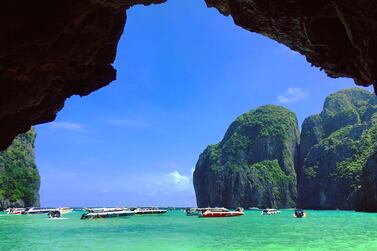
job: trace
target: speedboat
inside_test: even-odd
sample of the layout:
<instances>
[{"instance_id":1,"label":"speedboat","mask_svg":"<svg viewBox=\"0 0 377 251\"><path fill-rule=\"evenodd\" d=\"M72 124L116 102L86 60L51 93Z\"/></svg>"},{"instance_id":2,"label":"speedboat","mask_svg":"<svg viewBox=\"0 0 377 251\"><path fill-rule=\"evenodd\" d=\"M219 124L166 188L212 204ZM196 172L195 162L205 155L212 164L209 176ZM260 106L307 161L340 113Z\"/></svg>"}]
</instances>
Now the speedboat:
<instances>
[{"instance_id":1,"label":"speedboat","mask_svg":"<svg viewBox=\"0 0 377 251\"><path fill-rule=\"evenodd\" d=\"M307 214L306 213L305 211L300 209L296 209L293 216L297 218L305 218Z\"/></svg>"},{"instance_id":2,"label":"speedboat","mask_svg":"<svg viewBox=\"0 0 377 251\"><path fill-rule=\"evenodd\" d=\"M167 210L161 209L155 207L152 207L148 208L131 208L131 211L135 213L133 214L163 214L167 212Z\"/></svg>"},{"instance_id":3,"label":"speedboat","mask_svg":"<svg viewBox=\"0 0 377 251\"><path fill-rule=\"evenodd\" d=\"M48 212L48 217L51 218L60 218L61 216L62 215L60 210L52 210Z\"/></svg>"},{"instance_id":4,"label":"speedboat","mask_svg":"<svg viewBox=\"0 0 377 251\"><path fill-rule=\"evenodd\" d=\"M257 207L250 207L248 210L256 211L261 210Z\"/></svg>"},{"instance_id":5,"label":"speedboat","mask_svg":"<svg viewBox=\"0 0 377 251\"><path fill-rule=\"evenodd\" d=\"M65 214L69 213L73 211L71 208L65 207L61 207L63 208L57 208L57 210L59 210L61 214Z\"/></svg>"},{"instance_id":6,"label":"speedboat","mask_svg":"<svg viewBox=\"0 0 377 251\"><path fill-rule=\"evenodd\" d=\"M59 208L53 209L48 212L48 217L51 218L59 218L64 214L66 214L72 212L72 209L65 207L61 208Z\"/></svg>"},{"instance_id":7,"label":"speedboat","mask_svg":"<svg viewBox=\"0 0 377 251\"><path fill-rule=\"evenodd\" d=\"M275 209L264 209L261 214L264 215L269 215L280 214L281 212L279 210Z\"/></svg>"},{"instance_id":8,"label":"speedboat","mask_svg":"<svg viewBox=\"0 0 377 251\"><path fill-rule=\"evenodd\" d=\"M240 216L244 215L244 212L242 210L238 209L235 210L237 211L229 211L228 209L224 208L210 208L208 209L202 213L199 214L199 217L231 217Z\"/></svg>"},{"instance_id":9,"label":"speedboat","mask_svg":"<svg viewBox=\"0 0 377 251\"><path fill-rule=\"evenodd\" d=\"M19 215L23 214L23 213L25 210L25 208L9 208L6 210L7 214L15 214Z\"/></svg>"},{"instance_id":10,"label":"speedboat","mask_svg":"<svg viewBox=\"0 0 377 251\"><path fill-rule=\"evenodd\" d=\"M23 213L24 214L46 214L53 210L56 210L56 208L43 208L33 207L29 207L28 209L27 207Z\"/></svg>"},{"instance_id":11,"label":"speedboat","mask_svg":"<svg viewBox=\"0 0 377 251\"><path fill-rule=\"evenodd\" d=\"M123 209L118 208L114 209L113 207L112 209L104 210L98 210L86 209L88 212L82 215L81 218L82 219L88 219L107 218L130 216L136 213L126 208L121 208Z\"/></svg>"},{"instance_id":12,"label":"speedboat","mask_svg":"<svg viewBox=\"0 0 377 251\"><path fill-rule=\"evenodd\" d=\"M201 214L210 209L211 208L187 208L183 211L185 211L187 216L199 216L197 215Z\"/></svg>"}]
</instances>

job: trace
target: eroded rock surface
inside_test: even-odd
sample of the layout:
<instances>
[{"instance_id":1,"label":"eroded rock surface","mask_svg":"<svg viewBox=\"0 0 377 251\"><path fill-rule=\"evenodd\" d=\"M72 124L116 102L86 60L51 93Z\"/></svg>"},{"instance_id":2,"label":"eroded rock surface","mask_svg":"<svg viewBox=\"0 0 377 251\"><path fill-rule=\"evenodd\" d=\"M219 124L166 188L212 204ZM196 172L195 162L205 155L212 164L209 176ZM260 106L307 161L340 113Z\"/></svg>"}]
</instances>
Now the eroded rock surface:
<instances>
[{"instance_id":1,"label":"eroded rock surface","mask_svg":"<svg viewBox=\"0 0 377 251\"><path fill-rule=\"evenodd\" d=\"M298 187L299 195L298 206L303 208L318 209L349 209L372 210L373 205L376 201L376 176L376 163L372 155L377 149L377 97L366 90L355 88L337 92L327 97L322 112L305 119L302 126L300 152L300 164L298 170L299 183ZM363 199L360 200L361 192Z\"/></svg>"},{"instance_id":2,"label":"eroded rock surface","mask_svg":"<svg viewBox=\"0 0 377 251\"><path fill-rule=\"evenodd\" d=\"M115 79L116 72L112 65L116 54L117 44L123 31L126 19L126 9L135 4L147 4L164 2L166 0L75 0L53 1L48 0L22 1L6 0L1 2L0 15L0 131L0 149L5 149L12 141L15 136L30 129L31 125L47 122L54 120L57 112L63 107L65 99L73 95L84 96L106 85Z\"/></svg>"},{"instance_id":3,"label":"eroded rock surface","mask_svg":"<svg viewBox=\"0 0 377 251\"><path fill-rule=\"evenodd\" d=\"M293 50L297 51L306 56L307 60L314 65L322 68L330 77L352 77L357 84L366 86L372 84L376 87L377 79L377 51L376 47L377 41L377 2L368 0L351 1L347 0L245 0L206 0L208 6L217 8L221 13L232 16L236 24L250 31L262 34L288 46Z\"/></svg>"},{"instance_id":4,"label":"eroded rock surface","mask_svg":"<svg viewBox=\"0 0 377 251\"><path fill-rule=\"evenodd\" d=\"M73 95L86 95L106 85L115 79L115 70L111 65L115 58L117 45L124 28L126 17L126 9L136 4L162 3L166 0L76 0L54 1L46 0L24 1L5 0L1 2L0 17L0 149L4 150L16 135L27 131L31 125L52 121L64 104L64 100ZM376 84L377 75L377 52L374 45L377 41L377 2L368 0L349 1L343 0L206 0L208 6L214 6L223 14L232 15L235 23L251 31L262 34L282 43L306 56L307 60L313 64L324 69L330 77L351 77L360 85Z\"/></svg>"},{"instance_id":5,"label":"eroded rock surface","mask_svg":"<svg viewBox=\"0 0 377 251\"><path fill-rule=\"evenodd\" d=\"M17 136L10 147L6 151L0 152L0 211L12 207L21 207L40 206L40 201L39 191L40 185L40 176L35 161L35 153L34 144L36 136L34 129L32 129L24 134Z\"/></svg>"},{"instance_id":6,"label":"eroded rock surface","mask_svg":"<svg viewBox=\"0 0 377 251\"><path fill-rule=\"evenodd\" d=\"M270 207L279 208L289 208L295 206L297 195L295 165L298 155L299 133L296 116L288 110L280 106L268 105L253 110L238 117L229 127L222 141L218 144L208 146L200 156L194 172L193 181L198 207L216 206L233 208L241 206L245 208L256 206L262 208Z\"/></svg>"}]
</instances>

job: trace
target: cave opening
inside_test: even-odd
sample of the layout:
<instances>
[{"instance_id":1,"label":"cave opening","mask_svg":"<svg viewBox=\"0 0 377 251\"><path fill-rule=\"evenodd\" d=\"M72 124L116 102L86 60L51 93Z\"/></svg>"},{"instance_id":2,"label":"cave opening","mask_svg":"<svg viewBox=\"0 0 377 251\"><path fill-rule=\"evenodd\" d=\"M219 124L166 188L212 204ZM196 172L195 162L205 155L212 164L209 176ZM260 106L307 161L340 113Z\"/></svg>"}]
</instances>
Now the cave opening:
<instances>
[{"instance_id":1,"label":"cave opening","mask_svg":"<svg viewBox=\"0 0 377 251\"><path fill-rule=\"evenodd\" d=\"M192 170L200 153L206 145L217 142L224 135L227 125L240 114L258 106L270 103L284 105L298 113L300 124L305 116L319 112L322 104L316 100L323 100L327 94L341 88L353 86L352 80L343 79L330 79L317 69L309 66L301 55L267 38L246 31L235 26L231 18L222 17L214 10L208 10L201 1L194 1L188 5L175 2L147 7L134 7L128 11L127 24L119 45L115 66L117 70L117 81L85 98L73 97L67 101L65 107L54 122L37 126L37 162L42 174L41 198L44 205L55 205L60 201L70 204L92 204L99 200L103 204L123 203L124 197L134 197L130 204L160 205L176 199L179 205L195 204L195 197L192 188ZM138 184L144 184L137 199L129 192ZM71 180L73 187L64 191L67 180ZM165 193L166 198L156 197L156 191ZM71 193L77 193L77 201L71 201ZM172 190L164 191L170 185ZM307 102L307 108L301 104Z\"/></svg>"}]
</instances>

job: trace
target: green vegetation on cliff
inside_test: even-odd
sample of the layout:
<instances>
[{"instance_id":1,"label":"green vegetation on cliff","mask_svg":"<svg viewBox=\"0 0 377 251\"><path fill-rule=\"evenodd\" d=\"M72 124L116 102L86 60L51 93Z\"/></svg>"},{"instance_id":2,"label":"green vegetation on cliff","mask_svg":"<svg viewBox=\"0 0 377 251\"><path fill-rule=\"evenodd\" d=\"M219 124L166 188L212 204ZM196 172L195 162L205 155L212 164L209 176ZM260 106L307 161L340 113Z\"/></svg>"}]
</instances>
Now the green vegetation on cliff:
<instances>
[{"instance_id":1,"label":"green vegetation on cliff","mask_svg":"<svg viewBox=\"0 0 377 251\"><path fill-rule=\"evenodd\" d=\"M36 135L35 131L33 129L28 132L17 137L8 149L0 153L0 208L5 208L11 206L24 206L39 205L39 195L40 177L35 163L34 148L34 143Z\"/></svg>"},{"instance_id":2,"label":"green vegetation on cliff","mask_svg":"<svg viewBox=\"0 0 377 251\"><path fill-rule=\"evenodd\" d=\"M196 193L198 206L220 206L233 207L240 206L247 207L251 206L266 207L291 207L295 205L297 195L296 184L295 163L297 159L297 149L299 141L299 133L296 116L288 110L280 106L266 105L251 111L240 116L231 124L222 141L218 144L208 146L205 151L201 154L194 173L194 185Z\"/></svg>"},{"instance_id":3,"label":"green vegetation on cliff","mask_svg":"<svg viewBox=\"0 0 377 251\"><path fill-rule=\"evenodd\" d=\"M353 209L357 207L363 182L361 178L365 164L377 148L377 128L376 124L377 112L377 98L371 93L361 89L355 88L340 91L331 95L326 99L323 110L320 114L309 117L304 121L301 136L301 151L299 173L299 206L307 208L334 209Z\"/></svg>"}]
</instances>

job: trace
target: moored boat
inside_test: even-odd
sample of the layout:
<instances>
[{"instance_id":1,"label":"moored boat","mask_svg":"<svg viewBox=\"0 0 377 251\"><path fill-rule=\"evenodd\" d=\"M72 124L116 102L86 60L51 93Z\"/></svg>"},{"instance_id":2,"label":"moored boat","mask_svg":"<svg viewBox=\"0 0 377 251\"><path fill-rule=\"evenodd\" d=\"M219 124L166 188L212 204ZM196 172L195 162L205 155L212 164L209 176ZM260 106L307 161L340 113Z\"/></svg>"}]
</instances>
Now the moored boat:
<instances>
[{"instance_id":1,"label":"moored boat","mask_svg":"<svg viewBox=\"0 0 377 251\"><path fill-rule=\"evenodd\" d=\"M305 211L300 209L296 209L293 216L297 218L305 218L307 215Z\"/></svg>"},{"instance_id":2,"label":"moored boat","mask_svg":"<svg viewBox=\"0 0 377 251\"><path fill-rule=\"evenodd\" d=\"M83 214L81 217L81 219L88 219L107 218L122 217L126 216L130 216L136 213L126 208L121 208L123 209L117 208L116 209L110 208L112 209L99 210L85 209L89 212Z\"/></svg>"},{"instance_id":3,"label":"moored boat","mask_svg":"<svg viewBox=\"0 0 377 251\"><path fill-rule=\"evenodd\" d=\"M202 213L199 214L199 217L208 217L206 218L213 217L231 217L240 216L244 215L244 212L242 210L238 209L235 211L229 211L228 209L224 208L212 208L208 209Z\"/></svg>"},{"instance_id":4,"label":"moored boat","mask_svg":"<svg viewBox=\"0 0 377 251\"><path fill-rule=\"evenodd\" d=\"M282 212L276 209L264 209L261 214L264 215L270 215L279 214Z\"/></svg>"},{"instance_id":5,"label":"moored boat","mask_svg":"<svg viewBox=\"0 0 377 251\"><path fill-rule=\"evenodd\" d=\"M23 212L25 211L25 208L9 208L6 210L7 214L15 214L19 215L24 213Z\"/></svg>"},{"instance_id":6,"label":"moored boat","mask_svg":"<svg viewBox=\"0 0 377 251\"><path fill-rule=\"evenodd\" d=\"M183 211L185 211L187 216L197 216L202 213L203 213L207 210L211 208L187 208Z\"/></svg>"},{"instance_id":7,"label":"moored boat","mask_svg":"<svg viewBox=\"0 0 377 251\"><path fill-rule=\"evenodd\" d=\"M30 208L26 208L22 214L48 214L50 211L55 210L57 209L55 208L44 208L32 207L28 207Z\"/></svg>"},{"instance_id":8,"label":"moored boat","mask_svg":"<svg viewBox=\"0 0 377 251\"><path fill-rule=\"evenodd\" d=\"M59 218L64 214L66 214L72 212L72 209L65 207L61 207L63 208L58 208L50 210L47 215L48 215L49 218Z\"/></svg>"},{"instance_id":9,"label":"moored boat","mask_svg":"<svg viewBox=\"0 0 377 251\"><path fill-rule=\"evenodd\" d=\"M131 211L135 213L133 214L163 214L167 212L167 210L161 209L155 207L152 207L148 208L132 208Z\"/></svg>"},{"instance_id":10,"label":"moored boat","mask_svg":"<svg viewBox=\"0 0 377 251\"><path fill-rule=\"evenodd\" d=\"M61 216L62 215L60 210L52 210L48 212L48 217L51 218L60 218Z\"/></svg>"}]
</instances>

